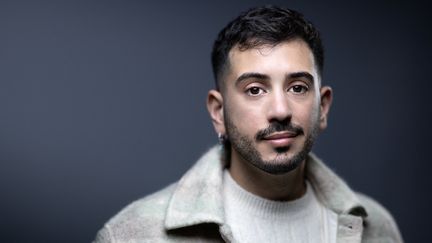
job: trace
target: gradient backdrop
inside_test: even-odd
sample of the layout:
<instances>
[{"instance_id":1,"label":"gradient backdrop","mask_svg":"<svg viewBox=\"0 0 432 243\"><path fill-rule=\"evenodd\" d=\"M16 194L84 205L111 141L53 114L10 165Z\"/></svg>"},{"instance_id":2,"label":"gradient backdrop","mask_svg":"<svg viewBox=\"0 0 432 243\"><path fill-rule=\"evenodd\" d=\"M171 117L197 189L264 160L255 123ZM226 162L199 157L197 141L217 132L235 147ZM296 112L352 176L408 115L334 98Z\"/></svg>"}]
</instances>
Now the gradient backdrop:
<instances>
[{"instance_id":1,"label":"gradient backdrop","mask_svg":"<svg viewBox=\"0 0 432 243\"><path fill-rule=\"evenodd\" d=\"M392 1L359 1L355 3L310 1L181 1L0 1L0 242L90 242L105 222L128 203L175 181L217 140L205 107L206 92L214 85L209 61L212 43L218 32L228 21L249 7L271 3L294 8L302 12L321 30L326 48L325 82L333 87L335 95L328 129L320 138L314 150L321 157L356 190L369 194L386 206L394 215L407 242L426 242L430 239L431 169L430 149L431 93L431 36L428 6L419 2L399 3Z\"/></svg>"}]
</instances>

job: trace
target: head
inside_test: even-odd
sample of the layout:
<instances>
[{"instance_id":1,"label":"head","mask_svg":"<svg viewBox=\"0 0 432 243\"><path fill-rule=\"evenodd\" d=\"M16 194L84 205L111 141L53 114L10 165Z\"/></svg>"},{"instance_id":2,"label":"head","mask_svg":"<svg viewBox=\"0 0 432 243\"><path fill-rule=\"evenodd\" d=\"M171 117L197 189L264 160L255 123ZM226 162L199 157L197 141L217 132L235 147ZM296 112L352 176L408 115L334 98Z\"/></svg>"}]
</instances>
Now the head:
<instances>
[{"instance_id":1,"label":"head","mask_svg":"<svg viewBox=\"0 0 432 243\"><path fill-rule=\"evenodd\" d=\"M327 116L333 95L329 87L321 85L324 55L320 35L311 23L304 19L300 13L293 10L269 6L251 9L230 22L219 34L214 44L212 55L213 70L216 82L216 89L209 91L207 106L217 133L224 135L227 149L233 159L244 161L263 171L273 174L286 173L298 167L305 159L311 149L317 134L327 126Z\"/></svg>"},{"instance_id":2,"label":"head","mask_svg":"<svg viewBox=\"0 0 432 243\"><path fill-rule=\"evenodd\" d=\"M283 42L295 39L301 39L308 45L314 57L316 66L320 77L322 76L324 61L324 54L323 45L318 30L298 12L290 9L271 6L265 6L251 9L245 12L233 20L223 29L219 33L214 43L211 58L213 73L215 80L216 89L221 90L224 84L224 76L229 69L230 61L228 57L229 53L235 46L242 50L246 50L251 49L265 45L276 45Z\"/></svg>"}]
</instances>

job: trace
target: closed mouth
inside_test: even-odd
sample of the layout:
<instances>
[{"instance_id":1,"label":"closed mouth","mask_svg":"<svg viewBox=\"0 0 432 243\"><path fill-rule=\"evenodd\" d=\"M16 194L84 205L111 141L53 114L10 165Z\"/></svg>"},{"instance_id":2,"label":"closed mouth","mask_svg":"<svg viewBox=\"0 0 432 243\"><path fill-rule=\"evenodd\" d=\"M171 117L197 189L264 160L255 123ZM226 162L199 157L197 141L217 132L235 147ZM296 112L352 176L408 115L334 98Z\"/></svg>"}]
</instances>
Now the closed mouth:
<instances>
[{"instance_id":1,"label":"closed mouth","mask_svg":"<svg viewBox=\"0 0 432 243\"><path fill-rule=\"evenodd\" d=\"M264 137L264 140L274 140L281 139L292 138L298 136L298 133L294 132L285 131L283 132L279 132L273 133L268 136Z\"/></svg>"}]
</instances>

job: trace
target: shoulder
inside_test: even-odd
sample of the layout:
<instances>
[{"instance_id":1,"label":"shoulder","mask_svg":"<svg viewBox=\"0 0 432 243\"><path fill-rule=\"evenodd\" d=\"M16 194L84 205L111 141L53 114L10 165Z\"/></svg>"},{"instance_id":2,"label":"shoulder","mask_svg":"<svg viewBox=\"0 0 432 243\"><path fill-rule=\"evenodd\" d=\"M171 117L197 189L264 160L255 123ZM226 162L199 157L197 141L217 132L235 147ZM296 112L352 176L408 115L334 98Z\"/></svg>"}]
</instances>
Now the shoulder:
<instances>
[{"instance_id":1,"label":"shoulder","mask_svg":"<svg viewBox=\"0 0 432 243\"><path fill-rule=\"evenodd\" d=\"M389 211L379 203L370 197L363 194L357 193L357 195L361 203L365 208L368 215L365 219L364 228L364 236L367 238L382 239L386 239L390 242L402 242L402 238L397 225L395 221Z\"/></svg>"},{"instance_id":2,"label":"shoulder","mask_svg":"<svg viewBox=\"0 0 432 243\"><path fill-rule=\"evenodd\" d=\"M118 242L129 241L135 239L143 239L160 238L164 227L164 220L169 201L177 183L175 183L159 191L131 203L110 219L98 233L95 242Z\"/></svg>"}]
</instances>

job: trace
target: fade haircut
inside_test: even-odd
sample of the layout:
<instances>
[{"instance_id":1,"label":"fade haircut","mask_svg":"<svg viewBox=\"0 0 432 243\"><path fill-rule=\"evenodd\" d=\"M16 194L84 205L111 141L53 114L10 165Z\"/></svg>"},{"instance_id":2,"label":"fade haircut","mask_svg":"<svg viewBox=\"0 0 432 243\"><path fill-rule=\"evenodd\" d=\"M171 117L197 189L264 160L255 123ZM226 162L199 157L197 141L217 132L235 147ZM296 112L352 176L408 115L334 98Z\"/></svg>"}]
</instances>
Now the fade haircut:
<instances>
[{"instance_id":1,"label":"fade haircut","mask_svg":"<svg viewBox=\"0 0 432 243\"><path fill-rule=\"evenodd\" d=\"M324 57L324 52L322 43L319 32L309 21L305 19L301 13L291 9L272 6L264 6L250 9L231 21L225 28L221 30L214 43L211 58L216 87L219 91L222 85L222 79L229 65L228 54L233 47L238 46L239 50L243 51L265 45L275 46L282 42L298 38L306 42L313 54L317 68L319 77L322 77Z\"/></svg>"}]
</instances>

